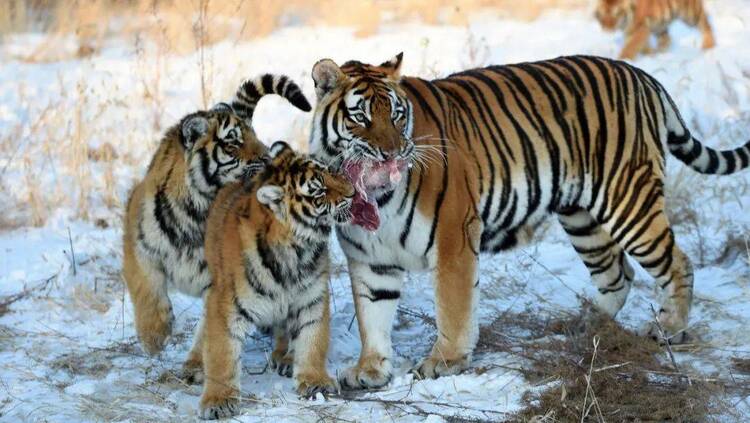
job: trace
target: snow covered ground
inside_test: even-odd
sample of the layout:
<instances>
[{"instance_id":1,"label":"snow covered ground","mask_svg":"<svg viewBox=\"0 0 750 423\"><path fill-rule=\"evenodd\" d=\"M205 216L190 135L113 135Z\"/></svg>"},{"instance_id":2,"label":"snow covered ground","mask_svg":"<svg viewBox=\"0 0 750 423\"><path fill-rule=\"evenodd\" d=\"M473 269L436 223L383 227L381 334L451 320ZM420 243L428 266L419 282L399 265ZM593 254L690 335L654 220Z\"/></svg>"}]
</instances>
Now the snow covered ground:
<instances>
[{"instance_id":1,"label":"snow covered ground","mask_svg":"<svg viewBox=\"0 0 750 423\"><path fill-rule=\"evenodd\" d=\"M0 231L0 421L182 421L194 419L201 388L159 379L162 374L179 369L201 310L201 301L173 294L177 322L172 344L157 358L145 356L135 338L131 306L120 279L122 205L133 182L141 177L162 131L186 113L202 106L204 96L212 102L228 98L242 79L264 72L286 73L302 85L310 100L314 98L309 71L317 59L384 61L400 51L405 53L403 74L432 78L470 67L546 58L575 53L616 56L623 41L622 35L603 33L587 11L560 13L550 12L533 22L504 20L488 15L475 17L469 27L435 27L418 24L384 25L376 35L359 39L347 28L289 27L248 43L222 42L207 49L206 88L202 93L198 54L180 56L160 53L155 45L122 39L108 40L102 50L89 58L38 64L15 60L18 55L46 41L38 34L7 36L0 45L0 209ZM453 416L501 422L520 407L521 396L533 386L518 373L496 365L519 365L521 358L505 353L479 353L473 368L490 368L432 381L414 381L407 369L430 350L435 328L419 315L433 315L432 290L427 276L413 274L407 282L393 336L400 371L387 389L351 400L298 400L290 381L264 369L271 350L271 340L258 334L248 338L243 357L243 393L248 397L238 421L438 421ZM750 172L724 177L697 176L670 158L667 192L678 241L696 265L696 288L691 323L694 346L676 353L677 362L708 377L732 377L731 357L750 358L750 200ZM750 138L750 1L724 0L708 2L719 47L702 53L698 33L682 25L672 26L673 46L665 53L634 62L658 78L672 95L694 131L708 146L731 147ZM501 313L529 311L543 316L580 308L575 293L593 294L587 272L557 224L551 221L533 243L505 254L482 257L480 322L488 323ZM343 256L336 245L334 257L332 341L328 368L333 373L353 363L358 356L359 338ZM288 139L303 149L311 117L271 97L261 103L254 122L262 140ZM654 296L650 279L642 271L618 320L625 326L637 328L649 320ZM728 399L739 414L722 419L750 418L750 404L740 395ZM61 38L59 50L76 48ZM39 228L27 225L33 220L44 223Z\"/></svg>"}]
</instances>

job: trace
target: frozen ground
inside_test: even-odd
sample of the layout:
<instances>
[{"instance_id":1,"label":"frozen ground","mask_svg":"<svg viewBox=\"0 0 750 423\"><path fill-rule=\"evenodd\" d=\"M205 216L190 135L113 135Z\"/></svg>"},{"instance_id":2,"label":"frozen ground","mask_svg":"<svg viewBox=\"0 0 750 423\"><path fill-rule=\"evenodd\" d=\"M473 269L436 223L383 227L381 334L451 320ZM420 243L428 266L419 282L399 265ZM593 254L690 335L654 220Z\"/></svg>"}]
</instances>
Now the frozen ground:
<instances>
[{"instance_id":1,"label":"frozen ground","mask_svg":"<svg viewBox=\"0 0 750 423\"><path fill-rule=\"evenodd\" d=\"M141 176L162 130L187 112L202 106L201 98L226 99L241 79L263 72L284 72L302 84L310 99L314 96L308 70L317 59L382 61L403 50L405 57L403 73L431 78L474 66L539 59L577 53L613 56L619 51L623 36L603 33L587 13L548 14L531 23L478 16L469 27L386 26L369 38L354 38L351 30L301 27L281 29L258 41L240 44L225 42L208 49L207 89L201 94L197 55L179 56L164 54L147 42L134 49L132 40L110 40L101 52L87 59L38 64L17 62L18 54L46 41L34 34L6 38L0 46L0 137L13 141L0 148L0 221L21 222L33 213L46 220L42 227L23 226L0 231L0 421L182 421L194 419L201 387L158 381L163 373L179 369L201 310L201 301L173 294L177 324L173 342L159 358L146 357L135 340L131 306L120 279L122 204L132 183ZM521 394L534 387L509 368L520 364L521 358L506 353L481 353L475 357L475 371L435 381L414 381L406 370L429 351L435 330L420 314L432 316L432 289L426 275L409 275L394 333L394 345L401 369L386 391L366 394L355 400L301 401L293 394L291 381L264 370L271 347L270 340L259 335L248 338L243 357L245 403L239 421L422 421L436 422L452 416L500 421L519 407ZM721 178L695 175L671 158L667 191L679 241L696 266L695 303L690 323L695 344L676 353L680 365L707 377L734 378L730 358L750 358L750 212L750 172ZM681 25L673 27L674 44L668 52L635 62L657 77L672 94L692 128L708 145L728 147L750 140L750 9L746 1L726 0L709 3L719 47L705 53L698 50L699 34ZM480 321L487 323L500 313L530 311L544 316L579 308L575 293L593 294L588 275L556 223L550 222L536 242L506 254L482 258ZM359 343L350 290L339 247L334 255L332 344L328 367L332 373L356 361ZM310 117L275 99L267 99L256 114L255 125L263 140L290 139L303 148ZM649 320L653 294L650 279L642 272L618 321L635 328ZM724 414L725 421L750 416L750 406L741 395L729 399L738 415ZM74 49L63 39L57 49Z\"/></svg>"}]
</instances>

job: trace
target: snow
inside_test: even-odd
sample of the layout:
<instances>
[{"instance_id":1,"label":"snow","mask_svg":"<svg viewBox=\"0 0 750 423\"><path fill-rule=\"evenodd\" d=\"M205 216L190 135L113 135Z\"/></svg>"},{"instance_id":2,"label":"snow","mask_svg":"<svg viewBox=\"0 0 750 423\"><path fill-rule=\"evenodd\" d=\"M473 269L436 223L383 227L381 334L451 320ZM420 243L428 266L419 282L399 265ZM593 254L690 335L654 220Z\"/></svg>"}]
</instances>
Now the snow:
<instances>
[{"instance_id":1,"label":"snow","mask_svg":"<svg viewBox=\"0 0 750 423\"><path fill-rule=\"evenodd\" d=\"M124 41L113 41L91 58L27 64L14 57L46 41L38 34L22 34L3 39L0 49L0 139L13 136L18 144L0 153L0 213L18 217L29 211L27 176L36 177L36 189L49 199L45 225L0 231L0 303L24 291L28 293L0 313L0 421L182 421L195 418L201 387L159 381L162 373L178 370L189 348L192 330L201 314L201 301L172 293L177 325L171 343L159 357L146 357L135 339L132 308L120 279L122 206L132 184L141 177L162 131L186 113L202 106L196 54L160 56L149 44L136 51ZM348 28L305 27L283 28L254 42L222 42L206 50L214 65L206 88L212 100L227 99L242 79L266 72L285 73L301 84L307 97L315 99L309 71L319 58L381 62L404 50L403 74L434 78L470 67L547 58L576 53L616 56L623 41L622 34L603 33L588 12L549 12L533 22L504 20L490 15L476 17L468 27L389 24L368 38L356 38ZM301 400L294 394L292 381L265 370L272 340L259 334L249 336L244 350L243 405L238 421L307 421L318 419L439 422L453 415L499 421L520 407L520 397L533 387L517 372L501 367L428 381L415 380L407 370L429 352L436 331L428 322L400 312L393 334L397 374L386 390L364 394L356 400ZM750 358L750 333L745 328L750 316L750 172L724 177L698 176L670 158L667 189L676 221L677 240L695 263L695 297L690 329L703 348L677 352L677 360L710 376L730 376L730 357ZM745 0L726 0L708 3L719 46L702 53L699 33L680 24L672 26L673 45L667 53L638 59L635 63L659 79L674 98L689 125L706 144L727 148L750 140L750 11ZM510 252L482 258L480 322L487 324L500 313L530 310L541 315L579 308L576 293L591 297L594 291L586 270L557 224L551 220L534 242ZM327 369L333 374L356 361L360 345L345 263L338 245L333 245L332 340ZM311 118L276 98L263 99L253 123L264 141L286 139L303 149ZM635 329L650 320L650 306L655 300L651 279L639 268L635 285L618 321ZM410 274L400 304L408 311L433 315L432 291L427 274ZM117 159L76 165L72 140L77 124L89 151L111 144ZM520 360L505 352L476 354L473 369L492 364L512 366ZM376 400L412 401L430 416L409 414L410 407L385 407ZM750 404L740 397L730 399L738 412L750 417ZM46 115L41 129L32 123ZM63 38L59 49L71 48Z\"/></svg>"}]
</instances>

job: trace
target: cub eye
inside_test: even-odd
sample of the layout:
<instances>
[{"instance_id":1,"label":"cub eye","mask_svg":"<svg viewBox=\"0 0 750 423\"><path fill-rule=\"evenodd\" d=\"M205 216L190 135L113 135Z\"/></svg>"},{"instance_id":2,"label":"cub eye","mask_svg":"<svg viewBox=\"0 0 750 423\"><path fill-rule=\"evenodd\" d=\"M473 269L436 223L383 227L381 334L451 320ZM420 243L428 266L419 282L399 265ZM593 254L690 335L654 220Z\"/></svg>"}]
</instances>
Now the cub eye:
<instances>
[{"instance_id":1,"label":"cub eye","mask_svg":"<svg viewBox=\"0 0 750 423\"><path fill-rule=\"evenodd\" d=\"M356 113L358 114L354 114L350 115L350 118L362 126L366 126L367 120L363 113Z\"/></svg>"},{"instance_id":2,"label":"cub eye","mask_svg":"<svg viewBox=\"0 0 750 423\"><path fill-rule=\"evenodd\" d=\"M222 146L223 151L227 154L231 155L235 155L237 154L239 150L239 146L235 144L226 144Z\"/></svg>"}]
</instances>

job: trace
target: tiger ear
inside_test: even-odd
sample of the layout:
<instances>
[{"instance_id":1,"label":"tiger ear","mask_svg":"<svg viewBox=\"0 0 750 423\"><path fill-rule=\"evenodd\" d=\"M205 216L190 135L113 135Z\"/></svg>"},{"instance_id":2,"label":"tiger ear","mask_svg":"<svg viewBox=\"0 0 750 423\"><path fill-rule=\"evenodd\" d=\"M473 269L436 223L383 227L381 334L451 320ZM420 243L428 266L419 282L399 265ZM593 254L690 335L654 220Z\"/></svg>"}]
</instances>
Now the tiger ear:
<instances>
[{"instance_id":1,"label":"tiger ear","mask_svg":"<svg viewBox=\"0 0 750 423\"><path fill-rule=\"evenodd\" d=\"M281 202L284 193L282 188L278 186L274 185L264 185L257 190L256 196L259 202L264 205L268 207L275 213L281 213Z\"/></svg>"},{"instance_id":2,"label":"tiger ear","mask_svg":"<svg viewBox=\"0 0 750 423\"><path fill-rule=\"evenodd\" d=\"M395 56L391 59L387 61L382 63L379 67L383 69L391 78L396 79L400 78L400 68L402 63L403 55L402 51Z\"/></svg>"},{"instance_id":3,"label":"tiger ear","mask_svg":"<svg viewBox=\"0 0 750 423\"><path fill-rule=\"evenodd\" d=\"M341 70L339 66L331 59L322 59L313 66L312 73L312 77L314 81L315 89L318 100L319 100L339 86L347 78Z\"/></svg>"},{"instance_id":4,"label":"tiger ear","mask_svg":"<svg viewBox=\"0 0 750 423\"><path fill-rule=\"evenodd\" d=\"M183 145L186 149L190 150L199 139L207 134L209 127L208 119L200 115L192 115L184 119L181 126L182 141Z\"/></svg>"}]
</instances>

